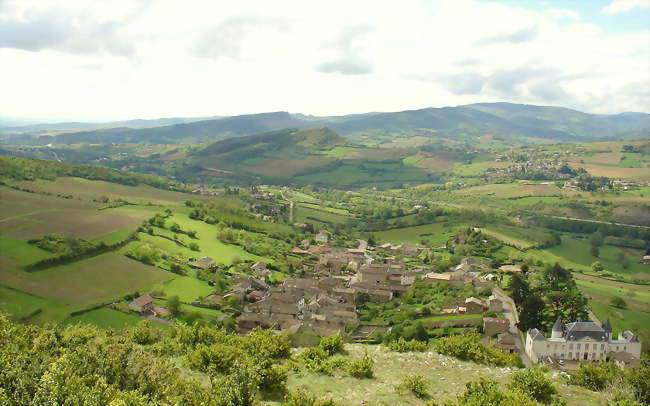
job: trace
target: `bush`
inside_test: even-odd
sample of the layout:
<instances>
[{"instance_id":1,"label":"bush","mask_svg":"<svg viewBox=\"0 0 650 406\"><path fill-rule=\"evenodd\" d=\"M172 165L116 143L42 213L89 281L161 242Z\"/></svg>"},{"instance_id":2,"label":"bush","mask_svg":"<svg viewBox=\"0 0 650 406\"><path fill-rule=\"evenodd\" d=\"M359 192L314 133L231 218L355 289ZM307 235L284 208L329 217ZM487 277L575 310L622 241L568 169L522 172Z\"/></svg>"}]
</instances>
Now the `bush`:
<instances>
[{"instance_id":1,"label":"bush","mask_svg":"<svg viewBox=\"0 0 650 406\"><path fill-rule=\"evenodd\" d=\"M637 400L642 403L646 404L650 404L650 358L645 358L641 360L640 365L627 371L626 377Z\"/></svg>"},{"instance_id":2,"label":"bush","mask_svg":"<svg viewBox=\"0 0 650 406\"><path fill-rule=\"evenodd\" d=\"M427 350L428 346L427 344L416 340L410 340L408 341L400 337L397 341L393 341L388 343L388 349L392 351L399 352L422 352Z\"/></svg>"},{"instance_id":3,"label":"bush","mask_svg":"<svg viewBox=\"0 0 650 406\"><path fill-rule=\"evenodd\" d=\"M512 391L523 393L540 402L549 403L553 395L557 393L557 390L550 380L549 380L539 368L529 368L519 371L517 371L512 374L512 378L508 386Z\"/></svg>"},{"instance_id":4,"label":"bush","mask_svg":"<svg viewBox=\"0 0 650 406\"><path fill-rule=\"evenodd\" d=\"M472 361L483 364L503 367L508 366L521 367L521 360L517 354L508 354L498 349L486 345L480 342L480 337L476 334L467 334L440 338L435 341L434 348L438 353L455 357L464 360Z\"/></svg>"},{"instance_id":5,"label":"bush","mask_svg":"<svg viewBox=\"0 0 650 406\"><path fill-rule=\"evenodd\" d=\"M189 248L194 251L200 251L200 247L199 246L196 242L190 242L189 244Z\"/></svg>"},{"instance_id":6,"label":"bush","mask_svg":"<svg viewBox=\"0 0 650 406\"><path fill-rule=\"evenodd\" d=\"M622 309L626 309L627 308L627 304L623 298L619 296L615 296L611 298L610 303L612 306L617 307Z\"/></svg>"},{"instance_id":7,"label":"bush","mask_svg":"<svg viewBox=\"0 0 650 406\"><path fill-rule=\"evenodd\" d=\"M395 386L396 391L401 394L406 393L411 393L418 398L423 399L430 397L427 391L428 385L423 376L418 374L406 376L400 383Z\"/></svg>"},{"instance_id":8,"label":"bush","mask_svg":"<svg viewBox=\"0 0 650 406\"><path fill-rule=\"evenodd\" d=\"M343 348L344 344L342 337L338 332L328 337L323 337L320 342L319 346L324 352L330 356L339 353L343 352Z\"/></svg>"},{"instance_id":9,"label":"bush","mask_svg":"<svg viewBox=\"0 0 650 406\"><path fill-rule=\"evenodd\" d=\"M601 362L581 363L578 370L569 372L569 383L587 388L596 391L600 391L604 389L622 375L622 370L612 362Z\"/></svg>"},{"instance_id":10,"label":"bush","mask_svg":"<svg viewBox=\"0 0 650 406\"><path fill-rule=\"evenodd\" d=\"M366 378L373 378L373 373L374 361L370 358L366 352L363 357L359 359L351 361L348 366L348 373L352 376L359 379Z\"/></svg>"},{"instance_id":11,"label":"bush","mask_svg":"<svg viewBox=\"0 0 650 406\"><path fill-rule=\"evenodd\" d=\"M309 394L304 391L298 389L298 391L287 394L284 399L283 406L336 406L336 404L333 400L329 399L316 399L315 396Z\"/></svg>"},{"instance_id":12,"label":"bush","mask_svg":"<svg viewBox=\"0 0 650 406\"><path fill-rule=\"evenodd\" d=\"M480 405L491 406L537 406L537 402L526 395L521 393L510 391L504 391L500 389L497 382L493 380L487 380L481 377L479 380L467 383L465 392L457 397L457 402L451 404L456 405L469 405L476 406Z\"/></svg>"}]
</instances>

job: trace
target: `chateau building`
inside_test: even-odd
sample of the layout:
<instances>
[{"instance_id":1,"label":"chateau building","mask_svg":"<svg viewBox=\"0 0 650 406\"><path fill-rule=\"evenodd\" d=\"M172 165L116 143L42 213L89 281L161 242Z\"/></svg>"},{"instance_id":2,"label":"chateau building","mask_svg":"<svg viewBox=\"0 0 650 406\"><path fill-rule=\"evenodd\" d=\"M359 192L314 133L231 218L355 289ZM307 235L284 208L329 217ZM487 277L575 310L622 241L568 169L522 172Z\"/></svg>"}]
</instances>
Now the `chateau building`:
<instances>
[{"instance_id":1,"label":"chateau building","mask_svg":"<svg viewBox=\"0 0 650 406\"><path fill-rule=\"evenodd\" d=\"M588 361L609 360L622 361L627 364L638 362L641 352L641 341L630 331L624 331L618 335L618 339L614 339L611 324L607 320L601 327L593 322L573 322L564 324L559 317L552 328L551 338L546 338L542 332L536 328L528 331L526 336L525 351L533 362L545 362L549 359L554 360L565 360Z\"/></svg>"}]
</instances>

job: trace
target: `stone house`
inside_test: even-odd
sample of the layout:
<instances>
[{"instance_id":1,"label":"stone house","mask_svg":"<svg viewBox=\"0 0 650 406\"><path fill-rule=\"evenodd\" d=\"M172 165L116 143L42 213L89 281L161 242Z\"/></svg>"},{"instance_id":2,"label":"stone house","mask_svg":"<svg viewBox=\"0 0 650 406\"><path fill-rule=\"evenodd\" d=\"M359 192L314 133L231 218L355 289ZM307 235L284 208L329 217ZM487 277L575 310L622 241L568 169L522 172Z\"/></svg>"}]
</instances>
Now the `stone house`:
<instances>
[{"instance_id":1,"label":"stone house","mask_svg":"<svg viewBox=\"0 0 650 406\"><path fill-rule=\"evenodd\" d=\"M482 301L478 299L473 297L470 297L465 300L464 306L464 313L469 314L478 314L483 313L484 310Z\"/></svg>"},{"instance_id":2,"label":"stone house","mask_svg":"<svg viewBox=\"0 0 650 406\"><path fill-rule=\"evenodd\" d=\"M131 310L140 314L154 314L153 305L153 299L149 294L140 296L129 303L128 308Z\"/></svg>"},{"instance_id":3,"label":"stone house","mask_svg":"<svg viewBox=\"0 0 650 406\"><path fill-rule=\"evenodd\" d=\"M484 335L490 337L499 334L504 333L509 331L510 324L509 319L501 318L483 317L483 329Z\"/></svg>"},{"instance_id":4,"label":"stone house","mask_svg":"<svg viewBox=\"0 0 650 406\"><path fill-rule=\"evenodd\" d=\"M216 266L215 262L214 261L211 257L205 256L192 263L190 263L190 266L195 268L200 269L206 270L215 268Z\"/></svg>"},{"instance_id":5,"label":"stone house","mask_svg":"<svg viewBox=\"0 0 650 406\"><path fill-rule=\"evenodd\" d=\"M491 295L486 301L488 311L492 312L499 313L503 312L503 302L495 295Z\"/></svg>"},{"instance_id":6,"label":"stone house","mask_svg":"<svg viewBox=\"0 0 650 406\"><path fill-rule=\"evenodd\" d=\"M497 340L495 344L495 347L509 353L514 353L519 351L516 345L516 340L514 336L509 332L505 332L498 335Z\"/></svg>"}]
</instances>

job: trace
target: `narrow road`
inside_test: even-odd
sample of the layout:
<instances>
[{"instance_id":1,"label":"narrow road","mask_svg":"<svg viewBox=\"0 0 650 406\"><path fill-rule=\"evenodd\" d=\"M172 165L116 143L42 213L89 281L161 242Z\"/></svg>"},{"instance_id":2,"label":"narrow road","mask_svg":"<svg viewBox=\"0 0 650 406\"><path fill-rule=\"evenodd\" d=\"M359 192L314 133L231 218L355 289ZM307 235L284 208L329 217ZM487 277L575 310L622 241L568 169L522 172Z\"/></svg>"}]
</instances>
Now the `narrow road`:
<instances>
[{"instance_id":1,"label":"narrow road","mask_svg":"<svg viewBox=\"0 0 650 406\"><path fill-rule=\"evenodd\" d=\"M283 199L289 201L289 221L291 224L294 220L294 204L293 200L289 199L285 196L283 191L280 191L280 193Z\"/></svg>"},{"instance_id":2,"label":"narrow road","mask_svg":"<svg viewBox=\"0 0 650 406\"><path fill-rule=\"evenodd\" d=\"M523 335L516 325L519 319L516 308L513 308L513 303L511 298L505 294L502 290L495 288L493 292L503 303L503 313L510 323L509 332L514 336L516 345L519 351L519 354L525 367L530 367L533 365L527 354L525 352L525 346L523 340Z\"/></svg>"}]
</instances>

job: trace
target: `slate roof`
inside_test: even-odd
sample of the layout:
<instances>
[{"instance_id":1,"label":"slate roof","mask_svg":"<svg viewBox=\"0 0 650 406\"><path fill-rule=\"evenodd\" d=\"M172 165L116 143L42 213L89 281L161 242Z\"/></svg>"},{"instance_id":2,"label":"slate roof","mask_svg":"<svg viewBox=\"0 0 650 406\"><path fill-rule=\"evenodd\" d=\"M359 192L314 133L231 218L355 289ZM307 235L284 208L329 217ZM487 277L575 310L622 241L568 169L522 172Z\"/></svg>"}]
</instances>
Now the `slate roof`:
<instances>
[{"instance_id":1,"label":"slate roof","mask_svg":"<svg viewBox=\"0 0 650 406\"><path fill-rule=\"evenodd\" d=\"M639 341L635 334L628 330L625 331L620 334L620 336L627 342L639 342Z\"/></svg>"},{"instance_id":2,"label":"slate roof","mask_svg":"<svg viewBox=\"0 0 650 406\"><path fill-rule=\"evenodd\" d=\"M613 330L609 320L610 319L606 320L602 327L605 332L611 333Z\"/></svg>"},{"instance_id":3,"label":"slate roof","mask_svg":"<svg viewBox=\"0 0 650 406\"><path fill-rule=\"evenodd\" d=\"M534 341L541 341L545 340L545 338L541 331L535 328L534 328L530 330L529 329L528 333Z\"/></svg>"},{"instance_id":4,"label":"slate roof","mask_svg":"<svg viewBox=\"0 0 650 406\"><path fill-rule=\"evenodd\" d=\"M573 341L577 341L588 337L595 340L604 341L607 339L606 334L604 329L593 322L573 322L571 323L567 323L565 326L564 338Z\"/></svg>"},{"instance_id":5,"label":"slate roof","mask_svg":"<svg viewBox=\"0 0 650 406\"><path fill-rule=\"evenodd\" d=\"M558 317L555 322L552 328L552 331L555 332L560 332L564 331L564 326L560 317Z\"/></svg>"}]
</instances>

